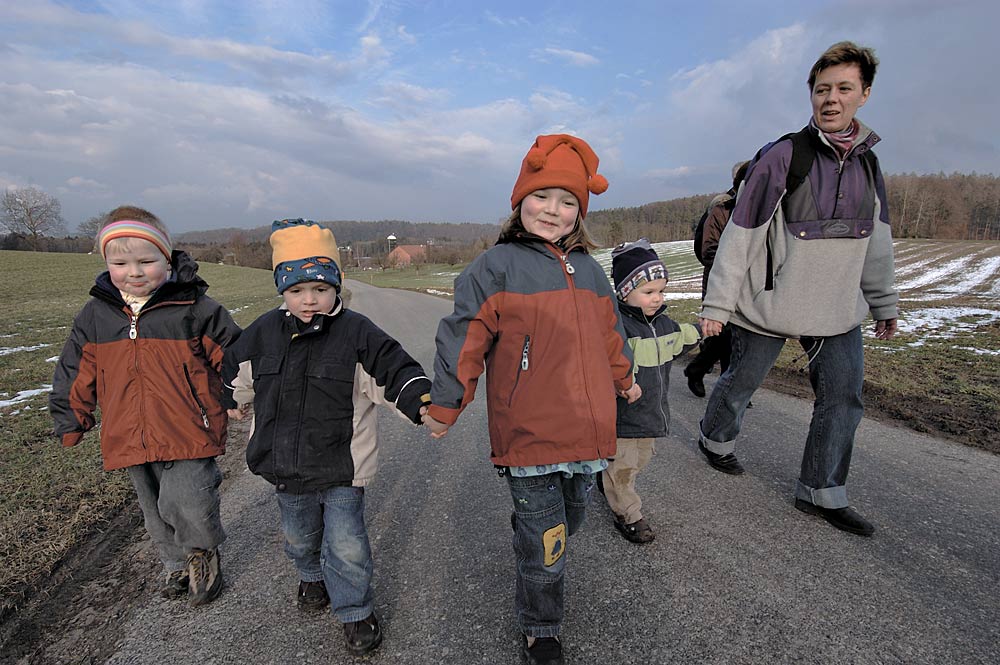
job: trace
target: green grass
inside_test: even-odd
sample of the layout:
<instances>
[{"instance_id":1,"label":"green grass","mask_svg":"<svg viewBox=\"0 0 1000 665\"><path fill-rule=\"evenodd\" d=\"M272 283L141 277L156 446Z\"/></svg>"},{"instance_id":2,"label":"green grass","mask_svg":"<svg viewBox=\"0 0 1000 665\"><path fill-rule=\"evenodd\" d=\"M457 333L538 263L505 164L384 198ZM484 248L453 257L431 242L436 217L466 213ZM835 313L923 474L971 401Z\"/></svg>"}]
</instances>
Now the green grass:
<instances>
[{"instance_id":1,"label":"green grass","mask_svg":"<svg viewBox=\"0 0 1000 665\"><path fill-rule=\"evenodd\" d=\"M47 408L48 391L0 410L0 496L0 593L6 606L14 594L47 572L70 548L134 495L125 471L103 472L96 430L88 434L79 445L65 450L51 433L52 425ZM98 256L0 251L0 298L5 315L0 318L0 348L44 347L0 355L0 401L13 400L19 391L39 389L52 382L55 363L48 360L59 355L75 315L88 299L94 277L105 268ZM209 294L227 306L242 326L279 303L269 271L207 264L199 272L211 286Z\"/></svg>"},{"instance_id":2,"label":"green grass","mask_svg":"<svg viewBox=\"0 0 1000 665\"><path fill-rule=\"evenodd\" d=\"M454 280L465 266L454 266L446 264L425 264L415 265L405 268L391 268L384 270L346 270L346 277L374 286L425 291L429 289L452 294Z\"/></svg>"}]
</instances>

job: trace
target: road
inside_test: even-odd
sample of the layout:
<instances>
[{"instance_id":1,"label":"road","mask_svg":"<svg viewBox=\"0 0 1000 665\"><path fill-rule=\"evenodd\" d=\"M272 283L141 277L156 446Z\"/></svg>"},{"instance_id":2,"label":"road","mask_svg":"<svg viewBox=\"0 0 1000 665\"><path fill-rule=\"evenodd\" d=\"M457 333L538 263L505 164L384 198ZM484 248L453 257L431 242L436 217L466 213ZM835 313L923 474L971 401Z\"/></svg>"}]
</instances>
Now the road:
<instances>
[{"instance_id":1,"label":"road","mask_svg":"<svg viewBox=\"0 0 1000 665\"><path fill-rule=\"evenodd\" d=\"M748 473L737 478L711 470L696 449L695 434L705 401L689 394L677 367L671 385L672 437L658 441L657 454L639 481L646 517L658 533L655 543L640 548L627 542L613 529L607 505L598 494L583 529L569 541L567 614L562 634L568 663L1000 663L1000 510L1000 457L865 419L860 427L850 482L851 502L878 527L871 540L846 534L792 508L792 494L812 404L765 390L756 394L737 447ZM389 413L382 414L381 472L367 493L367 515L374 554L377 609L386 632L383 646L367 663L520 663L513 609L513 556L510 544L510 494L489 463L484 403L479 399L471 405L445 439L438 441ZM153 596L123 618L122 637L108 663L349 663L340 628L328 614L303 615L293 606L297 575L282 551L278 514L270 485L243 471L223 495L223 517L229 536L222 553L227 586L219 600L200 610ZM436 322L449 311L452 303L428 295L378 289L352 280L353 305L392 334L431 371Z\"/></svg>"}]
</instances>

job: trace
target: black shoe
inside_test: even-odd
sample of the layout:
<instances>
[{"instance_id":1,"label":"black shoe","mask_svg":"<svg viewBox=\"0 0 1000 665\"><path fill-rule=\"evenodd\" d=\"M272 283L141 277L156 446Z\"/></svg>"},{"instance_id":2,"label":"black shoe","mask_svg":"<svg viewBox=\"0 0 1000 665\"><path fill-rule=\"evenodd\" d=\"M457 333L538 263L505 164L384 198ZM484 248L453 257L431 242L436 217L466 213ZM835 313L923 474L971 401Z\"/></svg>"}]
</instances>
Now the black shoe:
<instances>
[{"instance_id":1,"label":"black shoe","mask_svg":"<svg viewBox=\"0 0 1000 665\"><path fill-rule=\"evenodd\" d=\"M182 570L170 572L166 574L165 581L160 592L164 598L175 599L187 594L189 589L189 578L187 568Z\"/></svg>"},{"instance_id":2,"label":"black shoe","mask_svg":"<svg viewBox=\"0 0 1000 665\"><path fill-rule=\"evenodd\" d=\"M655 534L643 517L630 524L626 524L623 519L616 517L614 521L615 526L625 539L636 544L646 544L652 542L655 538Z\"/></svg>"},{"instance_id":3,"label":"black shoe","mask_svg":"<svg viewBox=\"0 0 1000 665\"><path fill-rule=\"evenodd\" d=\"M700 439L698 445L699 449L705 456L710 466L717 470L728 474L735 475L743 474L745 470L734 454L730 454L720 455L708 450L704 445Z\"/></svg>"},{"instance_id":4,"label":"black shoe","mask_svg":"<svg viewBox=\"0 0 1000 665\"><path fill-rule=\"evenodd\" d=\"M524 643L523 652L529 665L562 665L564 661L562 655L562 647L558 638L552 637L544 637L536 638L532 645L528 647L528 638L524 635Z\"/></svg>"},{"instance_id":5,"label":"black shoe","mask_svg":"<svg viewBox=\"0 0 1000 665\"><path fill-rule=\"evenodd\" d=\"M698 397L705 397L706 391L703 379L703 375L698 375L690 371L690 367L685 367L683 372L687 379L687 385L693 394Z\"/></svg>"},{"instance_id":6,"label":"black shoe","mask_svg":"<svg viewBox=\"0 0 1000 665\"><path fill-rule=\"evenodd\" d=\"M312 582L299 581L296 603L299 610L306 611L320 610L329 604L329 597L323 580Z\"/></svg>"},{"instance_id":7,"label":"black shoe","mask_svg":"<svg viewBox=\"0 0 1000 665\"><path fill-rule=\"evenodd\" d=\"M746 409L750 409L754 408L752 401L748 401L746 408Z\"/></svg>"},{"instance_id":8,"label":"black shoe","mask_svg":"<svg viewBox=\"0 0 1000 665\"><path fill-rule=\"evenodd\" d=\"M874 526L853 509L850 507L846 507L833 509L820 507L801 499L795 498L795 508L805 513L819 516L838 529L861 536L871 536L875 530Z\"/></svg>"},{"instance_id":9,"label":"black shoe","mask_svg":"<svg viewBox=\"0 0 1000 665\"><path fill-rule=\"evenodd\" d=\"M374 650L382 643L382 633L374 612L363 620L344 624L344 632L347 650L353 655L358 656L367 654Z\"/></svg>"}]
</instances>

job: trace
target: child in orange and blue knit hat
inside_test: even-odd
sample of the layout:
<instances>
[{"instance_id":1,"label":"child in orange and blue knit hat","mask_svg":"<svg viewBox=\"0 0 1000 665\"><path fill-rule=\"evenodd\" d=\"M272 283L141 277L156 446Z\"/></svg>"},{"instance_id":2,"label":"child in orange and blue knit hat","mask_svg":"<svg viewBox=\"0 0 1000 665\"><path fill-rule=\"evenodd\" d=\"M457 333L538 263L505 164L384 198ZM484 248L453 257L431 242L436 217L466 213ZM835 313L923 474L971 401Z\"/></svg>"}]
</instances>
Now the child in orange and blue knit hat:
<instances>
[{"instance_id":1,"label":"child in orange and blue knit hat","mask_svg":"<svg viewBox=\"0 0 1000 665\"><path fill-rule=\"evenodd\" d=\"M243 386L252 382L254 421L246 458L251 471L275 485L287 553L299 573L297 604L301 610L319 610L327 605L343 627L347 650L354 655L362 655L378 648L383 635L374 611L373 562L364 516L365 487L375 477L377 462L376 404L390 406L401 416L419 425L429 397L430 382L421 366L392 338L363 315L346 309L340 297L342 279L337 246L331 231L309 220L289 219L273 222L271 238L275 282L284 304L256 319L226 354L223 375L231 418L244 417L233 396L238 378Z\"/></svg>"}]
</instances>

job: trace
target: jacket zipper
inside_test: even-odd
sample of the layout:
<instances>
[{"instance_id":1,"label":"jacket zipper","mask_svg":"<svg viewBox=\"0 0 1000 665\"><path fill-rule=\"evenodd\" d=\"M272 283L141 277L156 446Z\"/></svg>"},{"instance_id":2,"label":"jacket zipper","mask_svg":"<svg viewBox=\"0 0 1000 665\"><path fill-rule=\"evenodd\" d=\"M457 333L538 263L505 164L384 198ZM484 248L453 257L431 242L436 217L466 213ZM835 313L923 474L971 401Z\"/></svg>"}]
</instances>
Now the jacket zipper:
<instances>
[{"instance_id":1,"label":"jacket zipper","mask_svg":"<svg viewBox=\"0 0 1000 665\"><path fill-rule=\"evenodd\" d=\"M529 359L530 339L530 335L525 335L523 344L521 362L510 395L508 402L508 407L512 406L512 401L520 380L522 372L527 371L530 365Z\"/></svg>"},{"instance_id":2,"label":"jacket zipper","mask_svg":"<svg viewBox=\"0 0 1000 665\"><path fill-rule=\"evenodd\" d=\"M574 304L575 318L581 357L583 352L583 336L580 324L580 320L579 303L577 299L575 284L573 277L575 270L569 260L568 254L560 254L560 258L564 262L565 266L567 284ZM581 359L581 366L584 376L584 390L587 395L587 399L591 406L591 422L594 432L594 441L599 441L599 435L596 415L593 410L593 400L589 392L589 380L587 376L587 370L586 363ZM600 455L600 450L598 449L596 454Z\"/></svg>"},{"instance_id":3,"label":"jacket zipper","mask_svg":"<svg viewBox=\"0 0 1000 665\"><path fill-rule=\"evenodd\" d=\"M657 366L656 371L659 384L659 394L657 404L662 417L665 431L667 430L668 426L666 414L663 409L664 398L663 364L661 360L660 350L657 333L654 326L653 320L648 320L647 323L651 330L656 348L657 358Z\"/></svg>"},{"instance_id":4,"label":"jacket zipper","mask_svg":"<svg viewBox=\"0 0 1000 665\"><path fill-rule=\"evenodd\" d=\"M192 381L187 364L183 364L184 375L191 394L201 413L203 423L206 430L210 429L210 425L206 410L198 396Z\"/></svg>"}]
</instances>

